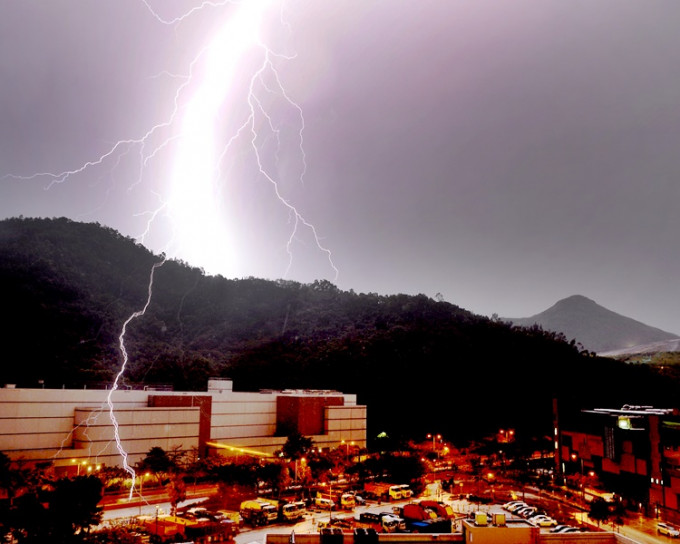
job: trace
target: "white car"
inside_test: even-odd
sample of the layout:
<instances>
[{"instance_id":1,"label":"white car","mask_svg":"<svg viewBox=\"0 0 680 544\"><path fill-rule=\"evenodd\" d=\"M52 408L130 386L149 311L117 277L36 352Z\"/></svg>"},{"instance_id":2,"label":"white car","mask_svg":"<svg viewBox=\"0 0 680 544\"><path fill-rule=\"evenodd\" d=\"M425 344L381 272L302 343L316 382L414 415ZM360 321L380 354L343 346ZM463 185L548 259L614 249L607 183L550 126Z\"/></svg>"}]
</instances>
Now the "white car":
<instances>
[{"instance_id":1,"label":"white car","mask_svg":"<svg viewBox=\"0 0 680 544\"><path fill-rule=\"evenodd\" d=\"M546 515L537 515L529 518L529 521L540 527L552 527L557 525L557 521L550 517Z\"/></svg>"},{"instance_id":2,"label":"white car","mask_svg":"<svg viewBox=\"0 0 680 544\"><path fill-rule=\"evenodd\" d=\"M519 509L514 512L514 513L519 515L525 518L528 518L535 514L537 510L535 507L528 506Z\"/></svg>"},{"instance_id":3,"label":"white car","mask_svg":"<svg viewBox=\"0 0 680 544\"><path fill-rule=\"evenodd\" d=\"M657 529L659 533L672 537L676 538L680 536L680 530L673 526L667 523L661 522L657 524Z\"/></svg>"},{"instance_id":4,"label":"white car","mask_svg":"<svg viewBox=\"0 0 680 544\"><path fill-rule=\"evenodd\" d=\"M557 526L550 530L551 533L567 533L580 532L580 530L576 527L564 525L559 525L561 526Z\"/></svg>"}]
</instances>

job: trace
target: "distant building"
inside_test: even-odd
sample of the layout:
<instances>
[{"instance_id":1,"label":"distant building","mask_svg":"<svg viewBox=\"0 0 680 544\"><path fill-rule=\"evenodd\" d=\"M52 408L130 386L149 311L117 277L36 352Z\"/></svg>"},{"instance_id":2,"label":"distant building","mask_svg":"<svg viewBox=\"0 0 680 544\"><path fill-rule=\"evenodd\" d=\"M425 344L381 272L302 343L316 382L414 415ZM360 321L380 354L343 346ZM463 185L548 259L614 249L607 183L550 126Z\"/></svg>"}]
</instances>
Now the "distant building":
<instances>
[{"instance_id":1,"label":"distant building","mask_svg":"<svg viewBox=\"0 0 680 544\"><path fill-rule=\"evenodd\" d=\"M270 456L285 443L289 434L295 431L313 439L316 446L322 448L336 447L352 441L358 449L366 445L366 407L357 404L355 395L326 390L293 390L250 392L235 392L229 379L210 379L207 392L175 392L148 390L91 390L0 388L0 450L13 459L31 462L51 461L57 471L80 474L94 470L99 466L122 466L123 458L119 450L108 398L110 394L120 443L131 466L143 458L153 446L167 450L195 451L197 455L239 455Z\"/></svg>"},{"instance_id":2,"label":"distant building","mask_svg":"<svg viewBox=\"0 0 680 544\"><path fill-rule=\"evenodd\" d=\"M590 478L596 479L621 497L628 505L644 510L647 514L680 523L680 411L676 409L663 409L646 406L626 405L619 409L579 409L562 406L556 400L553 411L555 431L555 456L557 473L563 478L576 477L579 486L587 486Z\"/></svg>"}]
</instances>

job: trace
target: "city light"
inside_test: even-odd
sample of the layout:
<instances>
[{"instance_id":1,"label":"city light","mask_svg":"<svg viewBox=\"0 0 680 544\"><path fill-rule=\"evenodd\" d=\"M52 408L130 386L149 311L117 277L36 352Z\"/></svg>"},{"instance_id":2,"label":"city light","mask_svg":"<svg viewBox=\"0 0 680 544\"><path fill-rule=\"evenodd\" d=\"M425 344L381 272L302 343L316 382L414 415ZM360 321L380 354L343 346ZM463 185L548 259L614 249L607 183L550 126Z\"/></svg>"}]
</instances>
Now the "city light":
<instances>
[{"instance_id":1,"label":"city light","mask_svg":"<svg viewBox=\"0 0 680 544\"><path fill-rule=\"evenodd\" d=\"M435 451L436 449L436 441L441 441L443 435L439 434L434 434L428 433L427 436L428 439L432 439L432 450Z\"/></svg>"}]
</instances>

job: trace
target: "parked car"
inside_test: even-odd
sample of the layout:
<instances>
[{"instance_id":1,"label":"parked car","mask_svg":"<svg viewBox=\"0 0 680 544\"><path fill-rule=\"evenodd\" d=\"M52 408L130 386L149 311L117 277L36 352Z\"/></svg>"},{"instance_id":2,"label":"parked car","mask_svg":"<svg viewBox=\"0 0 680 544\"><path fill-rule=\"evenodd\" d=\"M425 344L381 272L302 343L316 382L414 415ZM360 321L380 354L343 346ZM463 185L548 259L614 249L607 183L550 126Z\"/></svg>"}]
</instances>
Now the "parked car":
<instances>
[{"instance_id":1,"label":"parked car","mask_svg":"<svg viewBox=\"0 0 680 544\"><path fill-rule=\"evenodd\" d=\"M567 528L571 527L571 526L564 524L558 524L549 531L552 533L558 533Z\"/></svg>"},{"instance_id":2,"label":"parked car","mask_svg":"<svg viewBox=\"0 0 680 544\"><path fill-rule=\"evenodd\" d=\"M537 510L535 507L527 506L528 507L523 507L515 511L515 513L525 518L527 518L535 514L536 514Z\"/></svg>"},{"instance_id":3,"label":"parked car","mask_svg":"<svg viewBox=\"0 0 680 544\"><path fill-rule=\"evenodd\" d=\"M540 515L535 515L529 518L529 521L541 527L552 527L557 525L557 521L552 518L548 516L543 514L538 514Z\"/></svg>"},{"instance_id":4,"label":"parked car","mask_svg":"<svg viewBox=\"0 0 680 544\"><path fill-rule=\"evenodd\" d=\"M557 533L562 534L567 533L580 532L580 530L576 527L565 525L561 525L563 526L557 526L550 530L551 533Z\"/></svg>"},{"instance_id":5,"label":"parked car","mask_svg":"<svg viewBox=\"0 0 680 544\"><path fill-rule=\"evenodd\" d=\"M659 522L657 525L657 529L659 533L665 535L676 538L680 536L680 530L673 526L667 523L663 522Z\"/></svg>"},{"instance_id":6,"label":"parked car","mask_svg":"<svg viewBox=\"0 0 680 544\"><path fill-rule=\"evenodd\" d=\"M517 500L513 501L511 501L506 503L502 505L502 508L506 510L510 510L515 507L524 506L528 506L525 502Z\"/></svg>"}]
</instances>

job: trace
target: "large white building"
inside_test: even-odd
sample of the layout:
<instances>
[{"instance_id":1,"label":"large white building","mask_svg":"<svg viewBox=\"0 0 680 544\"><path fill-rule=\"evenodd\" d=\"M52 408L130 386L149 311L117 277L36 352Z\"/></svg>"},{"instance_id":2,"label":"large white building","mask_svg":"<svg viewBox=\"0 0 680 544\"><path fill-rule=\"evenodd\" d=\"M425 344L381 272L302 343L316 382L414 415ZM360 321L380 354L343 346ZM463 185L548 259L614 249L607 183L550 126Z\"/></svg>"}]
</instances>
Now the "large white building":
<instances>
[{"instance_id":1,"label":"large white building","mask_svg":"<svg viewBox=\"0 0 680 544\"><path fill-rule=\"evenodd\" d=\"M248 392L233 392L231 379L210 379L207 392L173 392L149 390L89 390L0 388L0 450L15 460L23 459L30 462L50 461L57 470L72 472L92 469L98 465L122 466L124 454L130 467L143 458L152 447L162 447L166 452L178 448L183 451L195 451L202 456L220 453L241 452L270 455L282 447L291 432L296 431L312 439L317 447L326 448L353 443L357 447L366 447L366 407L357 404L355 395L323 390L295 390Z\"/></svg>"}]
</instances>

